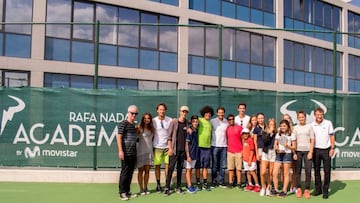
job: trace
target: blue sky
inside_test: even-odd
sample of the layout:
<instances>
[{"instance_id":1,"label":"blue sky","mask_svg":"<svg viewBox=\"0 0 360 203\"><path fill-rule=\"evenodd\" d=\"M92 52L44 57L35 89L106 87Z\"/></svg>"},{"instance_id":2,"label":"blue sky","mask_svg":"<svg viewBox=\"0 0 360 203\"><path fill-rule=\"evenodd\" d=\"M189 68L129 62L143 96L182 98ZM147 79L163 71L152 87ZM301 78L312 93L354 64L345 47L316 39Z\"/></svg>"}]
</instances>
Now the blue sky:
<instances>
[{"instance_id":1,"label":"blue sky","mask_svg":"<svg viewBox=\"0 0 360 203\"><path fill-rule=\"evenodd\" d=\"M360 7L360 0L353 0L349 3L355 5L359 7Z\"/></svg>"}]
</instances>

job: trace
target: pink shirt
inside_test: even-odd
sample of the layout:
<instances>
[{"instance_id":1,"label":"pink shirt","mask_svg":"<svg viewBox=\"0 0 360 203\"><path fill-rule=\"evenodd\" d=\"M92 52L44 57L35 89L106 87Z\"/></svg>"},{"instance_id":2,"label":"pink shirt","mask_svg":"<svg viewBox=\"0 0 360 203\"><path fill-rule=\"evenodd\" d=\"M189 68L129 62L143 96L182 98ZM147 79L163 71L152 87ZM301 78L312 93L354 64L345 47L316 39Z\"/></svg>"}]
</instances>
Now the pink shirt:
<instances>
[{"instance_id":1,"label":"pink shirt","mask_svg":"<svg viewBox=\"0 0 360 203\"><path fill-rule=\"evenodd\" d=\"M242 127L237 125L233 125L235 126L228 126L227 131L226 129L226 134L228 142L228 147L227 151L233 153L238 153L242 152L243 148L242 141Z\"/></svg>"}]
</instances>

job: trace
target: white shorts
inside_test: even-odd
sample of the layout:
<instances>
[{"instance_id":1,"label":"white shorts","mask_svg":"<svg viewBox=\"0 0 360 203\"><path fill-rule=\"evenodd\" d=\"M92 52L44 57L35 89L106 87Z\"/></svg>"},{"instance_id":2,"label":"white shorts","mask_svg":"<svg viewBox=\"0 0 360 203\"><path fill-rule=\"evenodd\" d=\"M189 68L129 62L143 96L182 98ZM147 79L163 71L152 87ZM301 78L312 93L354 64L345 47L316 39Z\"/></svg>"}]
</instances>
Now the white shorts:
<instances>
[{"instance_id":1,"label":"white shorts","mask_svg":"<svg viewBox=\"0 0 360 203\"><path fill-rule=\"evenodd\" d=\"M262 161L275 162L276 156L275 150L273 149L269 149L267 153L263 152L262 153L262 159L261 159Z\"/></svg>"},{"instance_id":2,"label":"white shorts","mask_svg":"<svg viewBox=\"0 0 360 203\"><path fill-rule=\"evenodd\" d=\"M255 171L257 169L257 165L256 162L251 162L251 165L249 166L248 162L243 161L244 172L245 171Z\"/></svg>"},{"instance_id":3,"label":"white shorts","mask_svg":"<svg viewBox=\"0 0 360 203\"><path fill-rule=\"evenodd\" d=\"M185 159L184 164L185 168L188 169L193 169L195 167L196 161L197 160L191 160L193 161L189 162L186 160Z\"/></svg>"}]
</instances>

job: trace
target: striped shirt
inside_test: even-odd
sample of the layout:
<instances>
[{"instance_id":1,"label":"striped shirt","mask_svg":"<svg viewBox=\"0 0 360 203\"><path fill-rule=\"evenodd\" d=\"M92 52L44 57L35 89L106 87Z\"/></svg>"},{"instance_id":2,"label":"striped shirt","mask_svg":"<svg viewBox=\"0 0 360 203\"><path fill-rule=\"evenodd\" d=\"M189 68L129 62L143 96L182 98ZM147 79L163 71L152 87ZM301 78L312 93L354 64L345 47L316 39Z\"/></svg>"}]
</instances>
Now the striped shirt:
<instances>
[{"instance_id":1,"label":"striped shirt","mask_svg":"<svg viewBox=\"0 0 360 203\"><path fill-rule=\"evenodd\" d=\"M119 124L118 129L118 134L121 134L122 136L122 146L124 154L124 156L132 156L137 154L136 147L137 138L135 125L131 123L126 120L124 120Z\"/></svg>"}]
</instances>

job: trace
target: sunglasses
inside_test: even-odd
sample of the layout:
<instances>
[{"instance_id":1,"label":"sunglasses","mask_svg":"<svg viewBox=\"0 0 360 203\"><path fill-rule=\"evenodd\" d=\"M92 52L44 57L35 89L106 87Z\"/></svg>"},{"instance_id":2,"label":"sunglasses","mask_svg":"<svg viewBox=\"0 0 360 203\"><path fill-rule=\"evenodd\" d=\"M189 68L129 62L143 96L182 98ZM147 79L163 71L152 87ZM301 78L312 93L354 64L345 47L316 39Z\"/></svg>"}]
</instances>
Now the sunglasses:
<instances>
[{"instance_id":1,"label":"sunglasses","mask_svg":"<svg viewBox=\"0 0 360 203\"><path fill-rule=\"evenodd\" d=\"M136 115L134 116L138 115L138 112L128 112L132 115Z\"/></svg>"}]
</instances>

